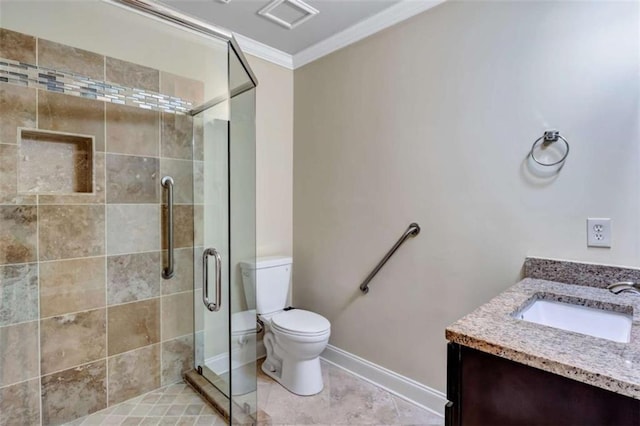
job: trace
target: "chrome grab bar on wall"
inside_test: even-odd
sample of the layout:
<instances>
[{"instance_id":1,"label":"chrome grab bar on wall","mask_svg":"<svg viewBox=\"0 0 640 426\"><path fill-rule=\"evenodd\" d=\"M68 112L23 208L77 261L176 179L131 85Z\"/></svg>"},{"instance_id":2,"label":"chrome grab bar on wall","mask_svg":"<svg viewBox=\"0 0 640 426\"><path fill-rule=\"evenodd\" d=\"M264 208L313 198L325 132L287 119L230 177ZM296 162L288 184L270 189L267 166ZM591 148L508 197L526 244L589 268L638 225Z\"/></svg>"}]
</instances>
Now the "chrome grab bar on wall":
<instances>
[{"instance_id":1,"label":"chrome grab bar on wall","mask_svg":"<svg viewBox=\"0 0 640 426\"><path fill-rule=\"evenodd\" d=\"M173 195L174 189L174 179L170 176L164 176L161 181L163 188L167 189L167 214L166 218L167 224L167 243L168 255L167 253L168 266L163 269L162 276L165 279L169 279L173 277L174 273L174 239L173 216L173 207L174 199Z\"/></svg>"},{"instance_id":2,"label":"chrome grab bar on wall","mask_svg":"<svg viewBox=\"0 0 640 426\"><path fill-rule=\"evenodd\" d=\"M366 278L359 287L362 292L366 294L369 290L368 284L392 256L397 250L405 241L409 236L413 237L418 235L420 231L420 226L416 223L411 223L407 229L400 238L394 245L386 254L383 258Z\"/></svg>"},{"instance_id":3,"label":"chrome grab bar on wall","mask_svg":"<svg viewBox=\"0 0 640 426\"><path fill-rule=\"evenodd\" d=\"M212 312L216 312L220 310L221 306L221 256L215 248L206 248L203 253L203 302L207 309ZM210 302L208 296L209 285L208 284L208 258L212 254L215 258L216 270L215 274L216 286L215 302Z\"/></svg>"}]
</instances>

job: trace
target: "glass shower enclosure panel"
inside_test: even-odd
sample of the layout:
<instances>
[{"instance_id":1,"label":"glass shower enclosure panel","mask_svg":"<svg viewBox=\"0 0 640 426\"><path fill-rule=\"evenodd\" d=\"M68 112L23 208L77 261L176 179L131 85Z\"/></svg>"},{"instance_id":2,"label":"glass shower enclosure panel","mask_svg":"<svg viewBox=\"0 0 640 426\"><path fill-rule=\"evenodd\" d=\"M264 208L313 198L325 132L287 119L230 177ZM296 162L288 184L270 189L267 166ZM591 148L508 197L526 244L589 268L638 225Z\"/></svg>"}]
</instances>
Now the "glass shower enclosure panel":
<instances>
[{"instance_id":1,"label":"glass shower enclosure panel","mask_svg":"<svg viewBox=\"0 0 640 426\"><path fill-rule=\"evenodd\" d=\"M257 410L256 343L257 329L253 269L241 266L254 264L256 251L255 218L255 91L246 71L238 61L234 50L230 45L229 60L229 90L226 95L213 100L211 106L194 116L194 155L201 149L202 161L194 162L195 192L194 227L197 233L194 263L196 270L195 315L196 369L226 397L230 416L235 423L246 424L255 423Z\"/></svg>"},{"instance_id":2,"label":"glass shower enclosure panel","mask_svg":"<svg viewBox=\"0 0 640 426\"><path fill-rule=\"evenodd\" d=\"M230 191L231 267L230 272L231 314L230 318L231 342L229 352L231 357L230 372L231 404L230 409L232 417L245 424L257 421L257 386L256 337L260 327L257 323L255 278L256 236L256 180L255 87L250 79L250 74L242 65L231 45L229 57L229 75L231 96L229 109L230 113L230 146L229 152L230 174Z\"/></svg>"},{"instance_id":3,"label":"glass shower enclosure panel","mask_svg":"<svg viewBox=\"0 0 640 426\"><path fill-rule=\"evenodd\" d=\"M231 417L255 413L255 310L250 291L245 293L240 265L255 258L255 161L253 103L255 81L242 63L230 33L172 11L158 2L147 0L24 1L0 0L0 366L12 366L0 372L0 424L63 424L180 382L196 368L227 397ZM20 395L20 405L7 403L9 394ZM16 349L1 341L15 335Z\"/></svg>"}]
</instances>

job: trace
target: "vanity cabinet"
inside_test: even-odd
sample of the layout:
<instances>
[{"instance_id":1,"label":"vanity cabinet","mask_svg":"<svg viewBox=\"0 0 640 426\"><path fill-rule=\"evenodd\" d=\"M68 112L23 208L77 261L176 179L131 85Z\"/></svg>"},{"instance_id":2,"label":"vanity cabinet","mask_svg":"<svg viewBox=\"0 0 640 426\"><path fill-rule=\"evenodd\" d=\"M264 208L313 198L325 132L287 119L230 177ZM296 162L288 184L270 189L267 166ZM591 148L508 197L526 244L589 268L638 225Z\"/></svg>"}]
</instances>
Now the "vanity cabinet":
<instances>
[{"instance_id":1,"label":"vanity cabinet","mask_svg":"<svg viewBox=\"0 0 640 426\"><path fill-rule=\"evenodd\" d=\"M447 397L449 401L445 410L445 426L472 425L500 426L539 425L559 426L564 425L613 425L617 426L640 425L640 400L622 395L493 355L455 343L448 343L447 380Z\"/></svg>"}]
</instances>

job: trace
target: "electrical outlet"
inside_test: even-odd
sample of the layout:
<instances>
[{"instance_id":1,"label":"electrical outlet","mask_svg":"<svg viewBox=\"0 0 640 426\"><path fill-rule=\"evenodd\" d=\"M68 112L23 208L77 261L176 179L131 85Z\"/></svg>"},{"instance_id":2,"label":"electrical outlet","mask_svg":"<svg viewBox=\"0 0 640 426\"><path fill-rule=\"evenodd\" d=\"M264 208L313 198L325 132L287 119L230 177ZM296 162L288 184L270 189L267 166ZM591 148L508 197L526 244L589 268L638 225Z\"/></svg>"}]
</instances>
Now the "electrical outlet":
<instances>
[{"instance_id":1,"label":"electrical outlet","mask_svg":"<svg viewBox=\"0 0 640 426\"><path fill-rule=\"evenodd\" d=\"M611 248L611 219L607 218L587 218L587 247L602 247Z\"/></svg>"}]
</instances>

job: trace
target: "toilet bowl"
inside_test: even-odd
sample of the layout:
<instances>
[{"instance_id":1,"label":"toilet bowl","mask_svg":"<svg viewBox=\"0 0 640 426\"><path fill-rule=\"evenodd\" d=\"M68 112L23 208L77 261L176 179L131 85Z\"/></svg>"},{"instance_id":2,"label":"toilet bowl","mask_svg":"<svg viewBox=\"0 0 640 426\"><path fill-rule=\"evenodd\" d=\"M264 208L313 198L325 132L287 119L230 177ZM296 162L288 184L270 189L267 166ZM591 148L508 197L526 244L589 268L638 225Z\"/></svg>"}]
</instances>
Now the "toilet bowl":
<instances>
[{"instance_id":1,"label":"toilet bowl","mask_svg":"<svg viewBox=\"0 0 640 426\"><path fill-rule=\"evenodd\" d=\"M319 356L326 347L330 336L330 322L320 314L300 309L285 309L290 285L292 261L290 257L275 256L266 258L259 258L254 262L240 262L246 295L256 294L255 303L258 316L265 325L264 343L268 355L262 366L264 372L291 392L300 395L315 395L323 390L323 382ZM248 300L249 305L253 302Z\"/></svg>"},{"instance_id":2,"label":"toilet bowl","mask_svg":"<svg viewBox=\"0 0 640 426\"><path fill-rule=\"evenodd\" d=\"M330 336L330 322L320 315L306 310L294 309L268 315L260 316L266 327L264 342L267 352L267 358L261 367L263 371L290 391L299 395L313 395L322 391L323 383L319 356L326 347Z\"/></svg>"},{"instance_id":3,"label":"toilet bowl","mask_svg":"<svg viewBox=\"0 0 640 426\"><path fill-rule=\"evenodd\" d=\"M232 395L243 395L252 392L256 390L255 373L256 333L257 333L256 314L256 310L248 310L231 314L231 333L232 337L231 358L231 367L234 372L232 384Z\"/></svg>"},{"instance_id":4,"label":"toilet bowl","mask_svg":"<svg viewBox=\"0 0 640 426\"><path fill-rule=\"evenodd\" d=\"M231 391L233 395L242 395L256 391L255 372L256 350L256 336L257 332L256 313L255 309L237 312L231 314L231 347L229 353L224 353L210 358L205 361L205 365L212 371L229 382L230 373L229 368L233 371L233 379Z\"/></svg>"}]
</instances>

